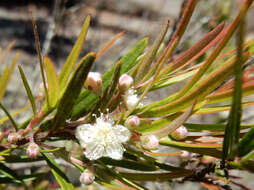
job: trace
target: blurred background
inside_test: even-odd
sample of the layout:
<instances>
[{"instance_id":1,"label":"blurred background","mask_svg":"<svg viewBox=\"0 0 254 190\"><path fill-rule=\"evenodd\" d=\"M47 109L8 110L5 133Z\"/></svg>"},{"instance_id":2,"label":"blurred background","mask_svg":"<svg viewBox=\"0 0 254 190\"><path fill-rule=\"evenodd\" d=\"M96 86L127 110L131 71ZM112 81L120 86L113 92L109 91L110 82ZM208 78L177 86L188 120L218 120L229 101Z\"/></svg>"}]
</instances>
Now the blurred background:
<instances>
[{"instance_id":1,"label":"blurred background","mask_svg":"<svg viewBox=\"0 0 254 190\"><path fill-rule=\"evenodd\" d=\"M14 40L16 45L8 55L5 62L11 62L14 56L16 51L20 52L18 63L22 65L32 87L34 93L39 93L40 75L38 60L35 47L31 17L28 10L31 10L36 20L41 44L42 54L50 57L53 61L57 69L63 65L81 29L83 22L89 13L91 16L91 23L83 51L81 55L85 55L87 52L100 50L107 42L120 32L124 31L125 33L96 63L93 69L102 73L113 64L133 46L136 42L144 37L149 37L151 43L161 30L163 24L169 19L171 24L170 29L166 37L165 44L169 41L178 24L187 1L185 0L10 0L0 0L0 48L5 49ZM200 0L185 34L179 46L175 52L175 56L185 50L222 21L230 22L235 16L238 9L238 0ZM24 101L25 93L17 68L15 72L7 89L6 96L3 103L8 108L14 111L29 103ZM249 39L253 35L254 27L254 22L251 22L254 15L254 9L252 8L249 13L248 23L246 28ZM223 120L223 115L215 116L204 116L197 118L192 118L198 122L210 122L216 120ZM156 98L166 97L170 91L179 87L175 86L163 91L156 92ZM241 175L247 183L249 187L254 187L254 182L250 180L251 175L243 173ZM169 185L155 184L151 184L151 189L168 189ZM184 185L185 189L201 189L201 186L194 186L191 182ZM178 184L177 186L178 190L184 186ZM0 116L5 115L0 111ZM21 122L23 117L19 117Z\"/></svg>"}]
</instances>

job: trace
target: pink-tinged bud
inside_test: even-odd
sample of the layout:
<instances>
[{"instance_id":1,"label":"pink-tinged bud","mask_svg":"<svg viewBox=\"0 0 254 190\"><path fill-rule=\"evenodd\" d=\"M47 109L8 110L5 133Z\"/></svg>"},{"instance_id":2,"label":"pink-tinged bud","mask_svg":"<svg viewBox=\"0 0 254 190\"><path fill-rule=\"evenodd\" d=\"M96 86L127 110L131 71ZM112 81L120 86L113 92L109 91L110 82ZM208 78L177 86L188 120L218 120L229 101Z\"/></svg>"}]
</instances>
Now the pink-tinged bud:
<instances>
[{"instance_id":1,"label":"pink-tinged bud","mask_svg":"<svg viewBox=\"0 0 254 190\"><path fill-rule=\"evenodd\" d=\"M126 121L125 122L125 126L127 127L131 127L129 128L133 127L134 128L139 126L140 124L140 120L138 116L133 115L133 116L128 117Z\"/></svg>"},{"instance_id":2,"label":"pink-tinged bud","mask_svg":"<svg viewBox=\"0 0 254 190\"><path fill-rule=\"evenodd\" d=\"M188 134L188 131L186 127L182 126L179 127L169 135L176 140L182 140L186 138Z\"/></svg>"},{"instance_id":3,"label":"pink-tinged bud","mask_svg":"<svg viewBox=\"0 0 254 190\"><path fill-rule=\"evenodd\" d=\"M141 141L142 147L149 150L153 150L158 149L159 145L159 141L157 137L154 135L149 135L147 136L141 136L140 140L141 138Z\"/></svg>"},{"instance_id":4,"label":"pink-tinged bud","mask_svg":"<svg viewBox=\"0 0 254 190\"><path fill-rule=\"evenodd\" d=\"M80 182L86 185L91 185L94 181L95 177L92 171L91 171L87 169L81 174L80 178Z\"/></svg>"},{"instance_id":5,"label":"pink-tinged bud","mask_svg":"<svg viewBox=\"0 0 254 190\"><path fill-rule=\"evenodd\" d=\"M30 143L27 149L26 154L27 152L28 157L33 158L34 158L38 157L40 148L39 147L36 143Z\"/></svg>"},{"instance_id":6,"label":"pink-tinged bud","mask_svg":"<svg viewBox=\"0 0 254 190\"><path fill-rule=\"evenodd\" d=\"M100 96L102 92L102 78L100 73L96 72L89 72L87 78L85 82L85 88L93 92L98 96Z\"/></svg>"},{"instance_id":7,"label":"pink-tinged bud","mask_svg":"<svg viewBox=\"0 0 254 190\"><path fill-rule=\"evenodd\" d=\"M16 143L20 138L20 135L18 133L14 132L11 133L10 132L7 138L7 141L12 144Z\"/></svg>"},{"instance_id":8,"label":"pink-tinged bud","mask_svg":"<svg viewBox=\"0 0 254 190\"><path fill-rule=\"evenodd\" d=\"M127 90L132 86L134 81L132 77L126 74L124 74L120 76L118 85L119 89L121 92L125 92Z\"/></svg>"},{"instance_id":9,"label":"pink-tinged bud","mask_svg":"<svg viewBox=\"0 0 254 190\"><path fill-rule=\"evenodd\" d=\"M186 151L181 151L180 154L181 152L180 157L182 161L186 161L190 159L190 154L191 156L190 152Z\"/></svg>"}]
</instances>

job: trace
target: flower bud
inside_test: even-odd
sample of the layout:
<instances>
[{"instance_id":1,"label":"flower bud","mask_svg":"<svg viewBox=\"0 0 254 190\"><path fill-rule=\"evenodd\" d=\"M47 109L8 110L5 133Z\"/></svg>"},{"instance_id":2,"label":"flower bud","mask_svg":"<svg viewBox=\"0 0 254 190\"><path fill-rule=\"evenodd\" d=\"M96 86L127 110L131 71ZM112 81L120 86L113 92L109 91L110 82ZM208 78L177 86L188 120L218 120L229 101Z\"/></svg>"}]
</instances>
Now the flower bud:
<instances>
[{"instance_id":1,"label":"flower bud","mask_svg":"<svg viewBox=\"0 0 254 190\"><path fill-rule=\"evenodd\" d=\"M93 183L95 178L94 174L93 173L93 172L88 169L87 169L81 174L80 178L80 182L86 185L89 185Z\"/></svg>"},{"instance_id":2,"label":"flower bud","mask_svg":"<svg viewBox=\"0 0 254 190\"><path fill-rule=\"evenodd\" d=\"M133 127L134 128L139 126L140 124L140 120L138 116L133 115L133 116L128 117L126 121L125 122L125 126L130 127L130 128Z\"/></svg>"},{"instance_id":3,"label":"flower bud","mask_svg":"<svg viewBox=\"0 0 254 190\"><path fill-rule=\"evenodd\" d=\"M158 149L159 143L159 142L158 138L154 135L150 135L146 136L142 136L141 138L141 141L142 147L149 150L153 150Z\"/></svg>"},{"instance_id":4,"label":"flower bud","mask_svg":"<svg viewBox=\"0 0 254 190\"><path fill-rule=\"evenodd\" d=\"M10 132L7 138L7 141L12 144L15 143L20 139L21 139L21 137L18 133L14 132L11 133Z\"/></svg>"},{"instance_id":5,"label":"flower bud","mask_svg":"<svg viewBox=\"0 0 254 190\"><path fill-rule=\"evenodd\" d=\"M132 77L126 74L124 74L120 76L118 85L119 89L121 92L125 92L127 90L132 86L133 82L134 81Z\"/></svg>"},{"instance_id":6,"label":"flower bud","mask_svg":"<svg viewBox=\"0 0 254 190\"><path fill-rule=\"evenodd\" d=\"M179 127L169 135L176 140L182 140L186 138L188 133L188 131L186 127L182 126Z\"/></svg>"},{"instance_id":7,"label":"flower bud","mask_svg":"<svg viewBox=\"0 0 254 190\"><path fill-rule=\"evenodd\" d=\"M38 156L40 148L39 147L36 143L32 142L34 143L30 143L28 147L26 152L28 156L28 157L33 158L39 157Z\"/></svg>"},{"instance_id":8,"label":"flower bud","mask_svg":"<svg viewBox=\"0 0 254 190\"><path fill-rule=\"evenodd\" d=\"M182 161L187 161L190 157L190 152L186 151L181 151L180 154L181 152L180 157Z\"/></svg>"},{"instance_id":9,"label":"flower bud","mask_svg":"<svg viewBox=\"0 0 254 190\"><path fill-rule=\"evenodd\" d=\"M96 72L89 72L87 78L85 82L85 88L93 92L98 96L100 96L102 92L102 78L100 73Z\"/></svg>"}]
</instances>

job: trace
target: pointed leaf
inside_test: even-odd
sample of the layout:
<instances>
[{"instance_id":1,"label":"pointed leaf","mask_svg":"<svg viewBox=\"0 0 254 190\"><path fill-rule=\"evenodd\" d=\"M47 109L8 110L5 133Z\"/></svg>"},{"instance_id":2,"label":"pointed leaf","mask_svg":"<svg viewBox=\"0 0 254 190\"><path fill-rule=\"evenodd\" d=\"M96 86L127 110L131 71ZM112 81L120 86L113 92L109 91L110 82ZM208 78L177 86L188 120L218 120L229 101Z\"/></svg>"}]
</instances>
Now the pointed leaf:
<instances>
[{"instance_id":1,"label":"pointed leaf","mask_svg":"<svg viewBox=\"0 0 254 190\"><path fill-rule=\"evenodd\" d=\"M207 59L204 64L200 69L194 76L183 88L178 94L176 98L178 98L182 96L188 92L195 84L205 73L210 66L220 53L227 43L231 38L233 34L236 30L241 20L241 18L245 16L250 5L251 5L250 1L247 2L249 3L243 3L241 6L241 8L238 15L233 22L227 29L225 32L225 35L211 54Z\"/></svg>"},{"instance_id":2,"label":"pointed leaf","mask_svg":"<svg viewBox=\"0 0 254 190\"><path fill-rule=\"evenodd\" d=\"M5 107L0 103L0 107L5 113L9 119L16 130L17 132L18 128L18 127L16 123Z\"/></svg>"},{"instance_id":3,"label":"pointed leaf","mask_svg":"<svg viewBox=\"0 0 254 190\"><path fill-rule=\"evenodd\" d=\"M161 106L156 107L152 109L151 110L151 106L153 107L153 104L158 105L160 105L159 101L152 104L152 105L148 105L140 108L135 111L135 112L139 112L143 110L144 110L141 115L144 117L155 117L180 111L184 109L192 104L194 99L201 99L211 92L227 78L233 73L233 69L235 61L236 61L235 56L227 61L220 67L216 70L209 74L206 78L201 81L199 85L195 87L195 88L185 95L174 101L173 101L168 98L165 100L169 101L169 103ZM245 62L248 58L249 54L245 54L244 59ZM175 98L175 96L172 97ZM162 102L164 101L163 99Z\"/></svg>"},{"instance_id":4,"label":"pointed leaf","mask_svg":"<svg viewBox=\"0 0 254 190\"><path fill-rule=\"evenodd\" d=\"M171 63L168 64L163 70L161 75L164 75L170 72L183 67L184 66L192 62L197 58L203 54L209 49L213 46L220 40L222 35L221 34L224 27L225 23L222 23L219 25L210 32L208 33L203 37L196 43L186 51L183 53L178 57Z\"/></svg>"},{"instance_id":5,"label":"pointed leaf","mask_svg":"<svg viewBox=\"0 0 254 190\"><path fill-rule=\"evenodd\" d=\"M61 187L62 190L73 190L75 189L71 182L68 179L65 174L61 169L60 167L48 153L42 153L42 154L44 157L47 163L51 170L57 181Z\"/></svg>"},{"instance_id":6,"label":"pointed leaf","mask_svg":"<svg viewBox=\"0 0 254 190\"><path fill-rule=\"evenodd\" d=\"M10 50L12 49L15 44L15 41L14 41L12 42L8 45L8 47L3 51L5 52L1 52L0 50L1 55L0 56L0 64L2 64Z\"/></svg>"},{"instance_id":7,"label":"pointed leaf","mask_svg":"<svg viewBox=\"0 0 254 190\"><path fill-rule=\"evenodd\" d=\"M170 123L168 125L164 126L159 129L153 130L149 129L149 132L142 133L144 134L142 135L147 135L151 134L155 135L159 139L163 137L168 135L174 131L184 123L191 115L193 108L195 104L195 102L191 107L186 110L187 111L175 119Z\"/></svg>"},{"instance_id":8,"label":"pointed leaf","mask_svg":"<svg viewBox=\"0 0 254 190\"><path fill-rule=\"evenodd\" d=\"M49 106L49 99L48 94L46 81L44 72L43 61L41 53L41 51L39 37L38 31L37 28L36 22L33 16L32 12L30 12L32 21L34 35L36 47L38 59L39 59L40 71L42 79L44 90L46 98L47 106Z\"/></svg>"},{"instance_id":9,"label":"pointed leaf","mask_svg":"<svg viewBox=\"0 0 254 190\"><path fill-rule=\"evenodd\" d=\"M237 148L238 148L238 156L241 157L245 156L247 154L254 149L254 127L252 127L250 131L248 131L240 141Z\"/></svg>"},{"instance_id":10,"label":"pointed leaf","mask_svg":"<svg viewBox=\"0 0 254 190\"><path fill-rule=\"evenodd\" d=\"M230 158L228 159L233 159L236 154L238 141L239 141L240 132L240 128L242 112L242 103L241 105L242 97L242 65L244 61L243 56L243 51L244 25L245 15L241 17L238 31L238 35L236 36L237 48L237 60L235 64L234 73L234 89L232 105L230 110L230 114L229 114L227 126L225 130L223 145L223 150L222 161L223 165L225 163L225 159Z\"/></svg>"},{"instance_id":11,"label":"pointed leaf","mask_svg":"<svg viewBox=\"0 0 254 190\"><path fill-rule=\"evenodd\" d=\"M160 144L162 145L169 146L192 152L200 154L209 155L217 158L221 158L221 156L222 152L218 150L218 149L222 148L222 144L214 144L196 143L190 143L174 141L172 140L168 137L163 137L165 138L160 139Z\"/></svg>"},{"instance_id":12,"label":"pointed leaf","mask_svg":"<svg viewBox=\"0 0 254 190\"><path fill-rule=\"evenodd\" d=\"M27 80L25 76L24 72L21 66L22 65L18 65L19 70L23 83L24 86L30 102L31 104L34 115L34 117L37 113L37 110L35 101L34 96L33 96Z\"/></svg>"},{"instance_id":13,"label":"pointed leaf","mask_svg":"<svg viewBox=\"0 0 254 190\"><path fill-rule=\"evenodd\" d=\"M79 56L83 46L86 36L89 27L90 21L90 16L88 15L82 27L82 29L76 41L74 46L65 63L59 76L60 88L62 90L63 90L71 73L76 62Z\"/></svg>"},{"instance_id":14,"label":"pointed leaf","mask_svg":"<svg viewBox=\"0 0 254 190\"><path fill-rule=\"evenodd\" d=\"M11 77L14 70L15 66L16 65L19 54L17 52L12 62L12 64L10 68L7 65L5 68L1 76L0 77L0 100L2 99L6 90L7 85L10 80Z\"/></svg>"},{"instance_id":15,"label":"pointed leaf","mask_svg":"<svg viewBox=\"0 0 254 190\"><path fill-rule=\"evenodd\" d=\"M122 36L124 35L124 32L121 32L119 33L112 38L98 53L97 54L96 60L97 59L109 48L110 48L110 45L111 47L113 43Z\"/></svg>"},{"instance_id":16,"label":"pointed leaf","mask_svg":"<svg viewBox=\"0 0 254 190\"><path fill-rule=\"evenodd\" d=\"M184 171L179 171L167 173L125 173L121 172L120 175L130 180L139 181L166 181L171 180L177 178L190 176L194 173L190 170L182 170Z\"/></svg>"},{"instance_id":17,"label":"pointed leaf","mask_svg":"<svg viewBox=\"0 0 254 190\"><path fill-rule=\"evenodd\" d=\"M89 72L92 66L95 59L96 55L95 53L89 53L83 58L82 59L76 70L73 74L67 86L63 95L60 100L59 105L58 105L56 114L53 121L52 130L55 129L62 127L66 120L70 117L72 109L76 100L80 93Z\"/></svg>"},{"instance_id":18,"label":"pointed leaf","mask_svg":"<svg viewBox=\"0 0 254 190\"><path fill-rule=\"evenodd\" d=\"M138 69L137 73L135 77L135 83L137 83L141 81L146 74L150 67L153 61L160 46L163 41L166 34L168 30L169 26L169 20L165 25L161 32L157 38L154 42L151 48L147 53L144 58L144 59Z\"/></svg>"},{"instance_id":19,"label":"pointed leaf","mask_svg":"<svg viewBox=\"0 0 254 190\"><path fill-rule=\"evenodd\" d=\"M48 88L49 100L49 105L50 107L54 107L57 103L60 95L60 90L59 83L56 72L54 66L52 62L48 57L44 57L44 65L46 73L47 79Z\"/></svg>"},{"instance_id":20,"label":"pointed leaf","mask_svg":"<svg viewBox=\"0 0 254 190\"><path fill-rule=\"evenodd\" d=\"M16 172L5 165L6 164L0 163L0 173L5 176L13 180L14 182L19 183L24 183L16 173Z\"/></svg>"},{"instance_id":21,"label":"pointed leaf","mask_svg":"<svg viewBox=\"0 0 254 190\"><path fill-rule=\"evenodd\" d=\"M25 105L23 108L22 108L10 114L11 117L14 117L18 115L26 110L30 107L30 104ZM10 120L8 116L6 116L1 118L0 119L0 125L1 125L7 121Z\"/></svg>"}]
</instances>

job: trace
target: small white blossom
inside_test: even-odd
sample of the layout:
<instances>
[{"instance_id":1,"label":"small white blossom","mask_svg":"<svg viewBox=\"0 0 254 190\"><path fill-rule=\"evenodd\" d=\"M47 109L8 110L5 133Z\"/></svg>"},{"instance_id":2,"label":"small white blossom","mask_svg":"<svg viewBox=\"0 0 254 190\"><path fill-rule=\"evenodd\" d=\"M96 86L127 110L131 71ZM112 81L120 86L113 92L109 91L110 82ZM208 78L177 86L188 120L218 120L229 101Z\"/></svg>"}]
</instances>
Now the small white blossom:
<instances>
[{"instance_id":1,"label":"small white blossom","mask_svg":"<svg viewBox=\"0 0 254 190\"><path fill-rule=\"evenodd\" d=\"M128 109L130 110L134 108L138 102L139 100L139 99L134 89L133 88L129 88L131 89L128 89L124 95L124 100ZM138 107L143 105L140 102L137 106Z\"/></svg>"},{"instance_id":2,"label":"small white blossom","mask_svg":"<svg viewBox=\"0 0 254 190\"><path fill-rule=\"evenodd\" d=\"M125 150L122 144L126 142L130 139L131 135L130 131L125 127L121 125L115 125L113 120L110 118L106 118L102 115L101 117L97 118L94 125L88 124L84 124L76 128L76 137L79 141L82 147L86 149L84 153L87 158L91 160L95 160L101 157L109 157L113 159L120 160L122 159L122 155Z\"/></svg>"}]
</instances>

